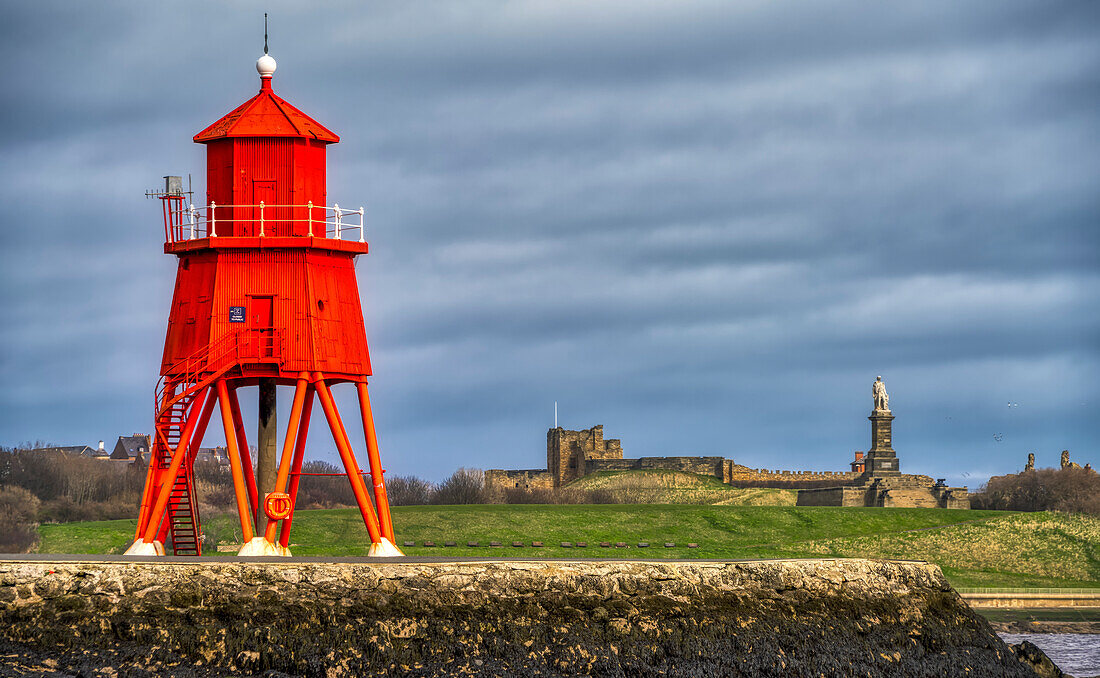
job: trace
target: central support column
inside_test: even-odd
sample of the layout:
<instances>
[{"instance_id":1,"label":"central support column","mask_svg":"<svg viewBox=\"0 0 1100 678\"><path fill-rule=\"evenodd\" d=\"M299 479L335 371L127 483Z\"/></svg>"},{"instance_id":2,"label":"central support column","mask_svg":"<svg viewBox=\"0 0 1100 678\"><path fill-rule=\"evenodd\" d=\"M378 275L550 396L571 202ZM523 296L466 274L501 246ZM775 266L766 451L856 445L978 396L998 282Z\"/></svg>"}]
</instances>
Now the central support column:
<instances>
[{"instance_id":1,"label":"central support column","mask_svg":"<svg viewBox=\"0 0 1100 678\"><path fill-rule=\"evenodd\" d=\"M262 533L266 524L264 516L264 501L268 493L275 491L277 471L277 440L278 436L276 407L277 403L276 382L273 378L260 379L259 387L256 480L258 493L257 531Z\"/></svg>"}]
</instances>

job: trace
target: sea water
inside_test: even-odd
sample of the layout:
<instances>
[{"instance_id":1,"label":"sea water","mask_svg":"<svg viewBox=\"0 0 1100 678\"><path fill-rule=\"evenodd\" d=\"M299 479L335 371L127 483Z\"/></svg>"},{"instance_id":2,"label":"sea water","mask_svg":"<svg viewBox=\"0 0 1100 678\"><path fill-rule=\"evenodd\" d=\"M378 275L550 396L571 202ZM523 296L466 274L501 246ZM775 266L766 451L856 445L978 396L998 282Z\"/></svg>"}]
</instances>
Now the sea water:
<instances>
[{"instance_id":1,"label":"sea water","mask_svg":"<svg viewBox=\"0 0 1100 678\"><path fill-rule=\"evenodd\" d=\"M1038 647L1063 671L1078 678L1100 676L1100 634L1020 634L1000 633L999 635L1007 644L1017 644L1026 640Z\"/></svg>"}]
</instances>

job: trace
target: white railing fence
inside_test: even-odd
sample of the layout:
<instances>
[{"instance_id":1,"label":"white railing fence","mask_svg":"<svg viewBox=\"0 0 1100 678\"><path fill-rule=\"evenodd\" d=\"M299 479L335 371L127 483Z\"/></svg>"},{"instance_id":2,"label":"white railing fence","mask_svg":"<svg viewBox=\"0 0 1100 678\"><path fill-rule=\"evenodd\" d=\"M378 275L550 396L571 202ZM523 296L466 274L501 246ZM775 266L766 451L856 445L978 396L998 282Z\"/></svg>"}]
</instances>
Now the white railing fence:
<instances>
[{"instance_id":1,"label":"white railing fence","mask_svg":"<svg viewBox=\"0 0 1100 678\"><path fill-rule=\"evenodd\" d=\"M255 205L220 205L213 202L205 206L184 205L181 200L165 211L165 235L168 242L173 243L210 237L240 236L253 237L291 237L296 236L333 238L338 240L349 239L365 242L364 208L352 209L341 208L337 203L332 206L315 205L311 202L298 205L269 205L261 202Z\"/></svg>"}]
</instances>

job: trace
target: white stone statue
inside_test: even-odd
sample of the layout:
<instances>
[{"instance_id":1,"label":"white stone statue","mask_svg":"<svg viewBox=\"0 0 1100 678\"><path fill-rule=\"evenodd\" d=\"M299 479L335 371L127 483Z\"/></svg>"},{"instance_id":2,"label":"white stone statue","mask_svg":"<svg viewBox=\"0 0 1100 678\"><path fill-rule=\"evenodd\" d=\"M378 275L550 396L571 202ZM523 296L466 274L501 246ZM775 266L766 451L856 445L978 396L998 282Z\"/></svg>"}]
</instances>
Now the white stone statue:
<instances>
[{"instance_id":1,"label":"white stone statue","mask_svg":"<svg viewBox=\"0 0 1100 678\"><path fill-rule=\"evenodd\" d=\"M875 412L889 412L889 397L886 391L885 386L881 376L877 376L872 388L872 392Z\"/></svg>"}]
</instances>

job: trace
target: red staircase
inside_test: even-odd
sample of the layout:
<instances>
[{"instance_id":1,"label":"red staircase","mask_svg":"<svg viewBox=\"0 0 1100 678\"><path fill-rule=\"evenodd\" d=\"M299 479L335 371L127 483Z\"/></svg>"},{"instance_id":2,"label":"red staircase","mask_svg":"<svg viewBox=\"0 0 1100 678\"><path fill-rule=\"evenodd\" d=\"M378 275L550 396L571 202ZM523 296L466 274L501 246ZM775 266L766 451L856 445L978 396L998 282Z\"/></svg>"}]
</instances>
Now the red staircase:
<instances>
[{"instance_id":1,"label":"red staircase","mask_svg":"<svg viewBox=\"0 0 1100 678\"><path fill-rule=\"evenodd\" d=\"M173 555L201 555L201 545L199 541L199 523L198 506L194 502L193 469L189 466L178 473L167 507L167 515L172 542Z\"/></svg>"},{"instance_id":2,"label":"red staircase","mask_svg":"<svg viewBox=\"0 0 1100 678\"><path fill-rule=\"evenodd\" d=\"M199 395L205 392L205 387L199 388L197 383L187 387L186 383L173 380L164 385L174 393L177 387L183 386L180 393L170 397L165 407L156 413L155 435L157 440L153 445L153 457L160 487L165 480L164 475L171 463L172 453L178 445L189 414L193 407L202 405ZM183 464L176 477L166 510L168 528L171 533L173 553L177 555L201 555L201 547L199 543L199 520L197 504L194 499L193 468L190 464Z\"/></svg>"},{"instance_id":3,"label":"red staircase","mask_svg":"<svg viewBox=\"0 0 1100 678\"><path fill-rule=\"evenodd\" d=\"M238 363L238 337L229 333L214 344L174 364L162 378L155 393L156 404L154 441L152 445L151 459L156 475L155 487L162 487L165 480L164 476L172 461L172 455L179 444L187 421L194 408L203 406L202 398L211 384ZM193 466L189 461L182 465L173 485L166 511L167 527L171 534L174 555L201 555L200 524L194 488ZM196 448L202 440L192 440L191 445Z\"/></svg>"}]
</instances>

